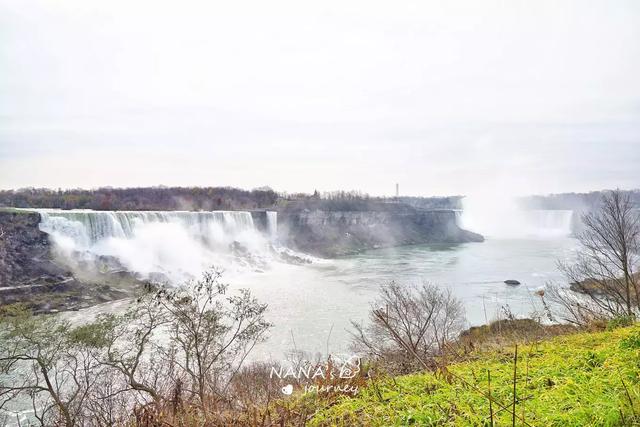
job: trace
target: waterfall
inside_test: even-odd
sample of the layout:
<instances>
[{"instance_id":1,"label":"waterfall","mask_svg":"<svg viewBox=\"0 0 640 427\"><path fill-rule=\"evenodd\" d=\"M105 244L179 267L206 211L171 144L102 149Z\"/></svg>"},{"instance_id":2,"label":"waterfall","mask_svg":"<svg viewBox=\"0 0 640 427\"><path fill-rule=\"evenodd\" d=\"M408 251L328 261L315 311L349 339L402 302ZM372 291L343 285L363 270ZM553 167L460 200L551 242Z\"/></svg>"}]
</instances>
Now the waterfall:
<instances>
[{"instance_id":1,"label":"waterfall","mask_svg":"<svg viewBox=\"0 0 640 427\"><path fill-rule=\"evenodd\" d=\"M277 238L277 212L271 211L267 211L266 213L267 227L267 231L271 239L274 240Z\"/></svg>"},{"instance_id":2,"label":"waterfall","mask_svg":"<svg viewBox=\"0 0 640 427\"><path fill-rule=\"evenodd\" d=\"M463 200L463 211L459 218L460 225L464 228L494 238L554 238L570 236L573 230L573 222L574 214L572 210L535 210L523 209L512 197L496 198L470 197Z\"/></svg>"},{"instance_id":3,"label":"waterfall","mask_svg":"<svg viewBox=\"0 0 640 427\"><path fill-rule=\"evenodd\" d=\"M531 211L524 211L528 221L529 230L532 232L550 236L567 236L572 233L573 211L571 210L529 210Z\"/></svg>"},{"instance_id":4,"label":"waterfall","mask_svg":"<svg viewBox=\"0 0 640 427\"><path fill-rule=\"evenodd\" d=\"M40 229L49 234L58 252L68 261L84 265L93 261L103 266L107 262L111 268L119 268L132 272L144 278L160 273L169 281L177 281L196 276L212 265L225 268L243 266L253 268L265 268L272 248L269 242L275 239L277 231L277 212L267 212L267 228L265 232L258 231L250 212L234 211L191 212L185 211L119 211L61 210L37 209L41 216Z\"/></svg>"}]
</instances>

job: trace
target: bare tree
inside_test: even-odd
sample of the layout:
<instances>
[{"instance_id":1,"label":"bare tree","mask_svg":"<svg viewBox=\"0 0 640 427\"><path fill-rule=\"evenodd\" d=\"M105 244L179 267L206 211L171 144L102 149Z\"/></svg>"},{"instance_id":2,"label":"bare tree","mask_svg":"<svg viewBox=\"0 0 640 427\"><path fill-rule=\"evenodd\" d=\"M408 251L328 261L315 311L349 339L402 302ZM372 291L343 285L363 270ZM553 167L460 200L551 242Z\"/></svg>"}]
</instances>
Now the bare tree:
<instances>
[{"instance_id":1,"label":"bare tree","mask_svg":"<svg viewBox=\"0 0 640 427\"><path fill-rule=\"evenodd\" d=\"M266 333L271 326L264 317L267 305L261 304L244 288L236 294L227 296L228 286L221 282L221 272L213 270L205 273L202 279L180 289L161 293L158 301L165 311L170 321L169 335L171 348L165 349L165 354L170 354L176 366L175 372L179 375L176 381L186 378L184 392L196 398L203 409L207 410L212 400L224 400L230 382L243 365L247 356L256 344L264 338Z\"/></svg>"},{"instance_id":2,"label":"bare tree","mask_svg":"<svg viewBox=\"0 0 640 427\"><path fill-rule=\"evenodd\" d=\"M382 361L392 369L407 372L421 367L426 369L433 368L430 364L435 356L441 354L448 341L457 337L464 324L464 312L461 302L451 295L449 291L442 290L435 286L426 284L419 286L402 285L392 282L382 288L379 300L375 302L370 313L370 323L365 326L356 322L352 322L353 329L352 333L354 349Z\"/></svg>"},{"instance_id":3,"label":"bare tree","mask_svg":"<svg viewBox=\"0 0 640 427\"><path fill-rule=\"evenodd\" d=\"M56 316L33 316L23 308L13 308L8 315L0 318L0 410L21 398L31 400L37 418L42 425L63 425L69 427L79 425L109 426L128 423L132 413L145 425L160 425L169 412L178 419L183 400L188 413L206 418L233 407L231 385L253 347L264 338L271 325L264 318L267 306L258 302L246 289L228 294L228 286L220 282L220 272L213 271L205 274L203 278L180 288L153 290L135 300L127 311L121 314L102 314L92 323L76 327Z\"/></svg>"},{"instance_id":4,"label":"bare tree","mask_svg":"<svg viewBox=\"0 0 640 427\"><path fill-rule=\"evenodd\" d=\"M22 307L10 307L0 326L0 367L0 409L15 399L31 402L35 418L44 426L53 425L75 426L83 424L85 404L95 383L101 376L101 370L92 353L94 349L81 345L74 339L75 331L68 322L53 316L34 316L27 310Z\"/></svg>"},{"instance_id":5,"label":"bare tree","mask_svg":"<svg viewBox=\"0 0 640 427\"><path fill-rule=\"evenodd\" d=\"M86 344L103 349L98 361L103 365L120 374L124 384L119 393L132 391L140 398L135 401L147 402L149 398L158 404L161 399L161 392L163 376L162 365L155 360L155 353L161 345L160 332L170 321L152 292L138 298L124 314L117 315L111 314L102 315L92 324L86 325Z\"/></svg>"},{"instance_id":6,"label":"bare tree","mask_svg":"<svg viewBox=\"0 0 640 427\"><path fill-rule=\"evenodd\" d=\"M550 288L551 299L564 309L563 317L573 323L582 324L594 319L611 318L621 316L636 317L640 312L640 294L638 273L640 242L640 222L638 211L634 209L629 194L616 190L604 194L600 208L583 216L584 231L578 235L580 247L575 263L562 262L558 265L572 284L571 288L579 294L555 287Z\"/></svg>"}]
</instances>

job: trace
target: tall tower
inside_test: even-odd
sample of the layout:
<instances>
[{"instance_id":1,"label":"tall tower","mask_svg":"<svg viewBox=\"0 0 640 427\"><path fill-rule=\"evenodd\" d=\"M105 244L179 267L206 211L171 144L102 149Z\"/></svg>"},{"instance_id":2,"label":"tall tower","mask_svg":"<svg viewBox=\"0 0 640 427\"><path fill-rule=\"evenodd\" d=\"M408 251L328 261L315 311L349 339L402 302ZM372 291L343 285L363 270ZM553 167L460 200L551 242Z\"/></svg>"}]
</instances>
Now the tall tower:
<instances>
[{"instance_id":1,"label":"tall tower","mask_svg":"<svg viewBox=\"0 0 640 427\"><path fill-rule=\"evenodd\" d=\"M399 196L399 183L396 183L396 198L400 197Z\"/></svg>"}]
</instances>

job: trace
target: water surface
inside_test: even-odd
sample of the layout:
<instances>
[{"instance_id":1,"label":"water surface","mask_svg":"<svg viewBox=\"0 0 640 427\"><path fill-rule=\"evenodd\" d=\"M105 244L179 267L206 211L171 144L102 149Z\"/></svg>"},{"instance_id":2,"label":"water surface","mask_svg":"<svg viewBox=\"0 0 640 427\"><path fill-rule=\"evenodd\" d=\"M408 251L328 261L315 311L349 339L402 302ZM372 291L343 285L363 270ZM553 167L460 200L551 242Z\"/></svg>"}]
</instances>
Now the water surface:
<instances>
[{"instance_id":1,"label":"water surface","mask_svg":"<svg viewBox=\"0 0 640 427\"><path fill-rule=\"evenodd\" d=\"M505 308L519 316L526 316L542 308L536 292L550 282L563 283L563 278L557 268L557 260L570 258L577 242L571 238L563 237L550 239L488 239L484 242L455 245L420 245L368 251L357 255L300 266L277 264L266 272L241 274L228 277L233 286L247 287L262 301L269 304L268 319L275 324L269 341L259 347L258 352L261 356L280 358L284 352L293 348L313 352L337 352L348 351L350 320L365 321L381 286L391 281L408 284L427 282L448 289L464 303L468 325L482 324L498 317ZM521 281L520 286L510 286L503 283L507 278Z\"/></svg>"}]
</instances>

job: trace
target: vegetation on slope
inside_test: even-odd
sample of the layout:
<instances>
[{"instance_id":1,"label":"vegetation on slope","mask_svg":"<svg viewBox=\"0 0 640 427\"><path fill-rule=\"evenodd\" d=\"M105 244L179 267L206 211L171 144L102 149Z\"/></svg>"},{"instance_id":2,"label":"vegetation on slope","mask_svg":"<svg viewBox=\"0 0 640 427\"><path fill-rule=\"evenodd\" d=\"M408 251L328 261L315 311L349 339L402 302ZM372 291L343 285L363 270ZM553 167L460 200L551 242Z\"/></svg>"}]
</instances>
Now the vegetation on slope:
<instances>
[{"instance_id":1,"label":"vegetation on slope","mask_svg":"<svg viewBox=\"0 0 640 427\"><path fill-rule=\"evenodd\" d=\"M519 345L516 369L515 425L546 426L606 426L637 425L640 421L640 325L605 332L572 334L560 336L549 341ZM354 398L344 397L335 405L316 414L309 425L356 425L377 426L400 425L449 425L454 426L491 425L492 412L494 425L513 425L514 356L515 346L479 354L470 361L451 365L434 373L422 373L372 382ZM487 396L494 398L492 404Z\"/></svg>"}]
</instances>

